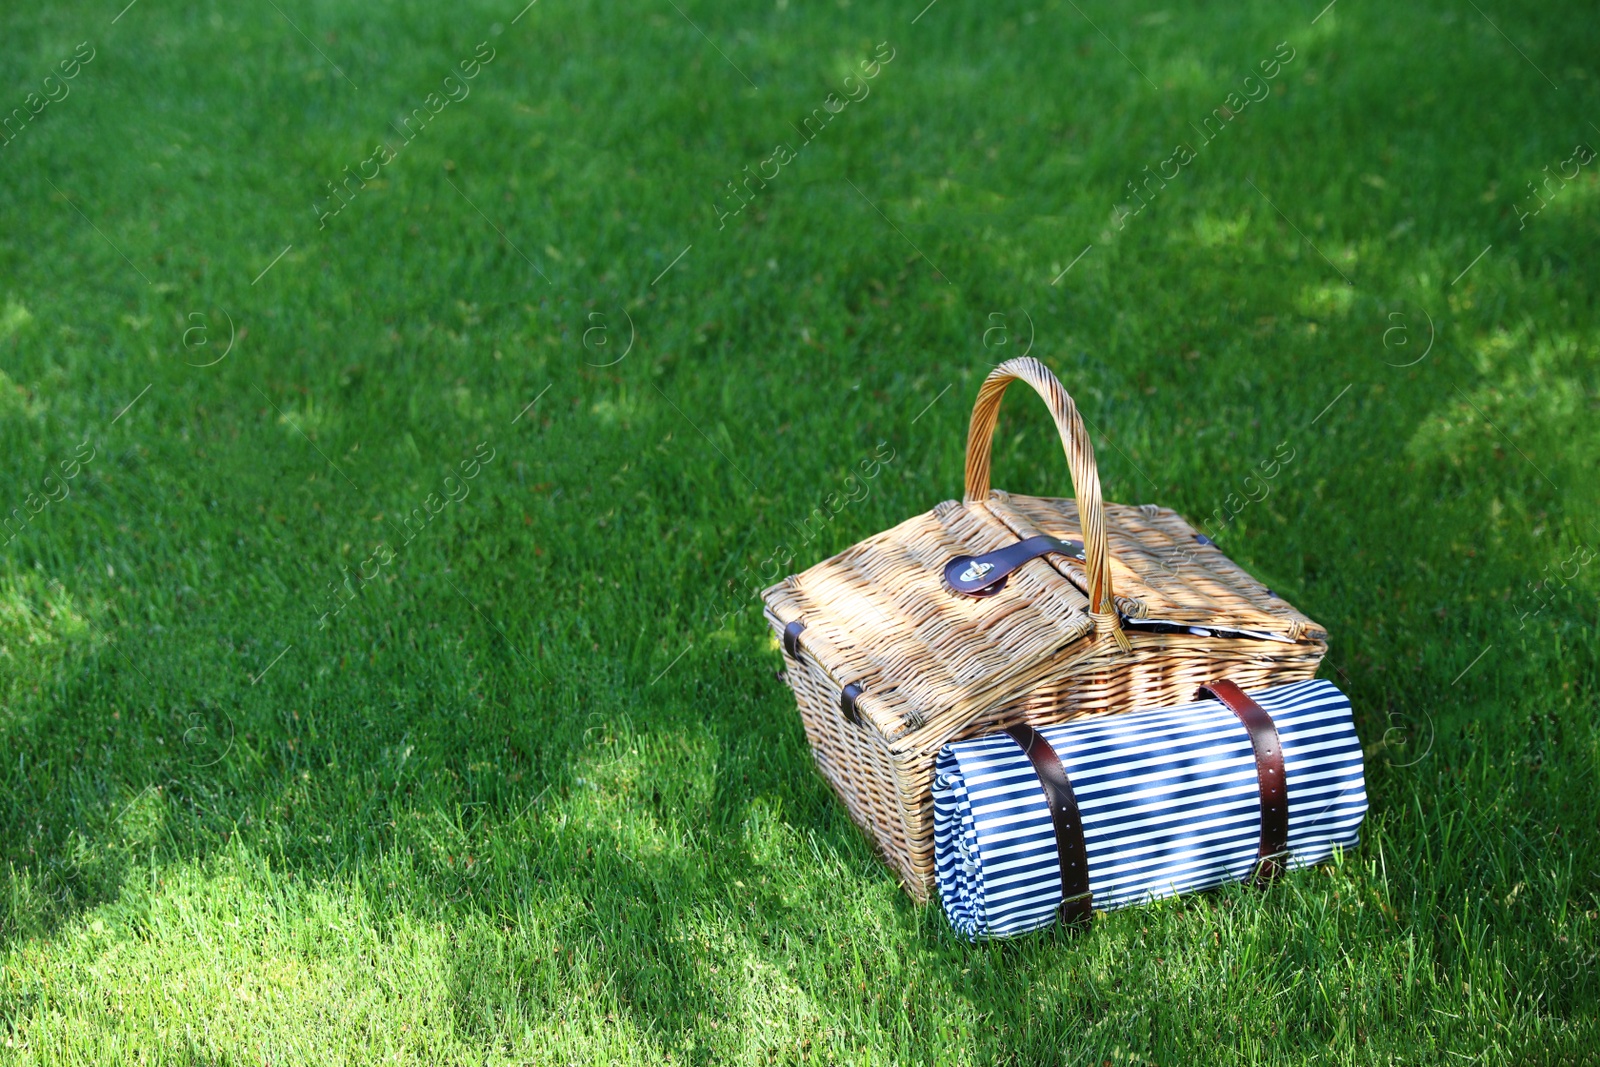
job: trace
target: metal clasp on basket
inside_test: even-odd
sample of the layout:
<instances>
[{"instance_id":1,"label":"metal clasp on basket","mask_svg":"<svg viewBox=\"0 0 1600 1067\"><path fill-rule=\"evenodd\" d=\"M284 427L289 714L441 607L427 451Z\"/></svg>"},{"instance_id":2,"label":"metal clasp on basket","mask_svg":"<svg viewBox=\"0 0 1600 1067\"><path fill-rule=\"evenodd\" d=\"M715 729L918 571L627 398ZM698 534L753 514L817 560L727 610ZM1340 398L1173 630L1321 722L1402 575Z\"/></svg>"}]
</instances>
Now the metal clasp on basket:
<instances>
[{"instance_id":1,"label":"metal clasp on basket","mask_svg":"<svg viewBox=\"0 0 1600 1067\"><path fill-rule=\"evenodd\" d=\"M966 568L959 576L959 581L964 583L973 582L982 577L994 568L992 563L974 561L970 562Z\"/></svg>"},{"instance_id":2,"label":"metal clasp on basket","mask_svg":"<svg viewBox=\"0 0 1600 1067\"><path fill-rule=\"evenodd\" d=\"M1010 574L1030 560L1049 553L1061 554L1080 561L1085 559L1083 544L1077 541L1065 541L1042 535L1029 538L979 556L955 556L945 565L944 576L947 586L956 593L977 598L993 596L1003 589Z\"/></svg>"}]
</instances>

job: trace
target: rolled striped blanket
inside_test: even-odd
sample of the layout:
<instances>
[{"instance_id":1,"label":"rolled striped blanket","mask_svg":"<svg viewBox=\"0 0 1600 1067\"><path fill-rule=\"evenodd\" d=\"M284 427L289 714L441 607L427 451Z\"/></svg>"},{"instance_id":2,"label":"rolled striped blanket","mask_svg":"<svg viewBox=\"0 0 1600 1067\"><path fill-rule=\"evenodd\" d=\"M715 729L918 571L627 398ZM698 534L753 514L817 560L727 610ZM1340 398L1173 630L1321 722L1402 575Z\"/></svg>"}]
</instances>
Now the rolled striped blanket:
<instances>
[{"instance_id":1,"label":"rolled striped blanket","mask_svg":"<svg viewBox=\"0 0 1600 1067\"><path fill-rule=\"evenodd\" d=\"M1240 718L1219 700L1207 699L1180 706L1090 719L1038 729L1060 757L1080 814L1094 909L1110 909L1210 887L1252 874L1262 833L1262 801L1252 740ZM1003 733L947 745L938 753L934 786L936 875L944 906L955 931L973 940L1008 936L1052 925L1062 900L1062 878L1052 820L1040 780L1018 740ZM1353 847L1367 806L1362 760L1348 699L1328 681L1314 680L1254 691L1249 696L1272 717L1280 743L1288 798L1287 867L1307 866L1328 858L1336 847Z\"/></svg>"}]
</instances>

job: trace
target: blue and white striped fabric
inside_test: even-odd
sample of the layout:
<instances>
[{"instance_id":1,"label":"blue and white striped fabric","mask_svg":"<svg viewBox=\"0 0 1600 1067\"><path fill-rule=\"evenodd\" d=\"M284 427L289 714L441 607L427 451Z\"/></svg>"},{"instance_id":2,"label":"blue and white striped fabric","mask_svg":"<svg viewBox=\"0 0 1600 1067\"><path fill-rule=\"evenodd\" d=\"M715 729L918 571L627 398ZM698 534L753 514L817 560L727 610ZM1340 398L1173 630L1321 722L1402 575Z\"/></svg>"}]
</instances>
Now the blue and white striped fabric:
<instances>
[{"instance_id":1,"label":"blue and white striped fabric","mask_svg":"<svg viewBox=\"0 0 1600 1067\"><path fill-rule=\"evenodd\" d=\"M1232 711L1215 699L1180 706L1104 717L1039 729L1063 762L1082 816L1094 909L1116 908L1243 879L1253 868L1260 839L1260 805L1254 752L1246 729ZM1013 935L1053 924L1061 897L1060 873L1052 824L1039 780L1021 747L1005 733L947 745L938 754L934 784L936 874L946 912L957 932L973 940ZM1361 754L1348 699L1329 682L1314 679L1250 693L1273 718L1281 741L1289 802L1288 867L1308 866L1328 858L1335 847L1354 847L1367 806Z\"/></svg>"}]
</instances>

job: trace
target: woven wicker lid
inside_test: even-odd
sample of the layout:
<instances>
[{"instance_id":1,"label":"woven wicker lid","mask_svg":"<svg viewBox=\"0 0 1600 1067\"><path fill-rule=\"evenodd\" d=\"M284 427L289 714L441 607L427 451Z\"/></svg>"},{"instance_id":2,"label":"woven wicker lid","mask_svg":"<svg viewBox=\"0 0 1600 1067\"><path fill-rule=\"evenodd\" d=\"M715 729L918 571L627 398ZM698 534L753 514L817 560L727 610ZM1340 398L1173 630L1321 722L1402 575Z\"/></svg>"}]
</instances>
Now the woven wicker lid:
<instances>
[{"instance_id":1,"label":"woven wicker lid","mask_svg":"<svg viewBox=\"0 0 1600 1067\"><path fill-rule=\"evenodd\" d=\"M1072 400L1047 368L1033 359L1017 359L996 367L980 390L969 427L965 500L945 502L763 591L766 614L778 633L799 622L799 644L839 687L859 686L856 709L897 750L909 750L959 733L967 722L1053 678L1080 642L1110 656L1132 650L1122 628L1149 624L1247 631L1273 642L1321 642L1325 632L1238 567L1169 509L1104 504L1090 440ZM990 446L1004 389L1018 379L1032 386L1050 407L1068 460L1076 500L1013 495L990 489ZM944 582L944 567L956 556L978 556L1040 534L1082 542L1082 561L1054 553L1024 562L996 595L976 599L953 592Z\"/></svg>"},{"instance_id":2,"label":"woven wicker lid","mask_svg":"<svg viewBox=\"0 0 1600 1067\"><path fill-rule=\"evenodd\" d=\"M1015 542L1015 533L983 507L948 501L766 590L762 596L779 632L792 622L803 623L803 648L841 687L856 684L864 690L857 707L890 740L968 707L985 707L1056 656L1062 648L1089 635L1094 628L1085 594L1045 560L1032 560L1015 573L1001 596L984 600L955 595L943 584L943 568L952 557L985 553Z\"/></svg>"},{"instance_id":3,"label":"woven wicker lid","mask_svg":"<svg viewBox=\"0 0 1600 1067\"><path fill-rule=\"evenodd\" d=\"M1125 619L1169 621L1197 627L1216 627L1260 632L1288 642L1327 640L1327 632L1221 552L1209 539L1201 537L1176 511L1151 504L1136 506L1105 504L1115 607ZM987 509L1022 538L1043 534L1069 540L1082 536L1076 501L992 492ZM1082 563L1063 556L1049 556L1049 561L1079 587L1088 587Z\"/></svg>"},{"instance_id":4,"label":"woven wicker lid","mask_svg":"<svg viewBox=\"0 0 1600 1067\"><path fill-rule=\"evenodd\" d=\"M1070 644L1094 638L1083 563L1054 553L1026 563L994 598L975 599L954 594L941 580L945 564L955 556L981 554L1041 533L1072 541L1082 537L1075 501L995 492L983 505L947 501L767 589L762 596L777 632L798 621L805 653L822 666L841 688L854 684L865 690L857 706L890 742L936 721L959 721L967 711L982 711L1038 682ZM1286 643L1325 641L1326 632L1211 545L1200 541L1180 515L1164 507L1108 504L1106 518L1115 605L1128 620L1158 620L1202 628L1254 631Z\"/></svg>"}]
</instances>

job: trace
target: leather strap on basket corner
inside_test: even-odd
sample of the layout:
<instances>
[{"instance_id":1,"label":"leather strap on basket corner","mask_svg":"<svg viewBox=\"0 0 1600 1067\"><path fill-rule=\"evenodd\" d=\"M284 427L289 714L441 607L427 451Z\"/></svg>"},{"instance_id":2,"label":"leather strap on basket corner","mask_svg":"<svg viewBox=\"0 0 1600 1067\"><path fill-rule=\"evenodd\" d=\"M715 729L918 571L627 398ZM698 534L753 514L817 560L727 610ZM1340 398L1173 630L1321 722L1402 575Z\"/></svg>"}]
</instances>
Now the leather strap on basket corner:
<instances>
[{"instance_id":1,"label":"leather strap on basket corner","mask_svg":"<svg viewBox=\"0 0 1600 1067\"><path fill-rule=\"evenodd\" d=\"M839 705L842 713L848 721L858 726L862 724L862 718L858 702L864 691L859 684L850 684L842 687Z\"/></svg>"},{"instance_id":2,"label":"leather strap on basket corner","mask_svg":"<svg viewBox=\"0 0 1600 1067\"><path fill-rule=\"evenodd\" d=\"M791 658L798 659L801 651L800 634L806 627L806 622L797 620L787 624L783 633L783 647Z\"/></svg>"},{"instance_id":3,"label":"leather strap on basket corner","mask_svg":"<svg viewBox=\"0 0 1600 1067\"><path fill-rule=\"evenodd\" d=\"M1258 886L1265 886L1284 872L1287 853L1288 818L1288 796L1281 742L1272 717L1234 682L1225 679L1210 682L1200 688L1200 694L1211 696L1229 707L1245 726L1254 751L1259 787L1261 815L1261 831L1257 863L1250 880Z\"/></svg>"},{"instance_id":4,"label":"leather strap on basket corner","mask_svg":"<svg viewBox=\"0 0 1600 1067\"><path fill-rule=\"evenodd\" d=\"M1056 752L1043 735L1029 725L1017 724L1005 730L1023 750L1038 777L1049 808L1059 860L1062 901L1059 908L1060 919L1064 924L1086 923L1092 913L1086 846L1081 817L1069 779Z\"/></svg>"}]
</instances>

